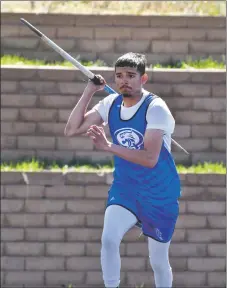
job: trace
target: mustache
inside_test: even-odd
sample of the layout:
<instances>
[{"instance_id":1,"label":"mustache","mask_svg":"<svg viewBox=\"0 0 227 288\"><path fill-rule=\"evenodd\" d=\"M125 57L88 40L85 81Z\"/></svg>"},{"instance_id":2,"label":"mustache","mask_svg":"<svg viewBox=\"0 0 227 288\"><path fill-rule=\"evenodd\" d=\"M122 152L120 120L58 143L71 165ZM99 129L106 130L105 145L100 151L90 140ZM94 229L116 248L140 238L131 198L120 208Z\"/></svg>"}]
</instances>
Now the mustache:
<instances>
[{"instance_id":1,"label":"mustache","mask_svg":"<svg viewBox=\"0 0 227 288\"><path fill-rule=\"evenodd\" d=\"M126 89L124 88L131 89L131 87L127 85L123 85L119 88L122 89Z\"/></svg>"}]
</instances>

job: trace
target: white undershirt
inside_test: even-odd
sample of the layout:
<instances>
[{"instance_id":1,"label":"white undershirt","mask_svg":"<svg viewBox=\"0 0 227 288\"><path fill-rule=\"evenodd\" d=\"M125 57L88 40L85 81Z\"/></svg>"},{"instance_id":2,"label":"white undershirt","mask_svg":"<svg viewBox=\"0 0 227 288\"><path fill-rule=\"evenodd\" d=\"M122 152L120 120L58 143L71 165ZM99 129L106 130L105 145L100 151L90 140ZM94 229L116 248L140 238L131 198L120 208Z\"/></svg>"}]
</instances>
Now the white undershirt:
<instances>
[{"instance_id":1,"label":"white undershirt","mask_svg":"<svg viewBox=\"0 0 227 288\"><path fill-rule=\"evenodd\" d=\"M164 100L160 98L155 98L150 104L148 108L146 117L147 123L147 129L159 129L164 131L164 135L163 137L164 143L167 149L171 152L171 135L174 131L175 125L175 121L169 109ZM99 113L103 120L105 124L108 124L108 120L109 110L112 104L115 99L119 94L112 94L106 97L93 107ZM130 107L126 107L121 104L121 116L122 120L127 120L131 118L143 102L145 98L150 92L143 90L143 96L140 101L136 104Z\"/></svg>"}]
</instances>

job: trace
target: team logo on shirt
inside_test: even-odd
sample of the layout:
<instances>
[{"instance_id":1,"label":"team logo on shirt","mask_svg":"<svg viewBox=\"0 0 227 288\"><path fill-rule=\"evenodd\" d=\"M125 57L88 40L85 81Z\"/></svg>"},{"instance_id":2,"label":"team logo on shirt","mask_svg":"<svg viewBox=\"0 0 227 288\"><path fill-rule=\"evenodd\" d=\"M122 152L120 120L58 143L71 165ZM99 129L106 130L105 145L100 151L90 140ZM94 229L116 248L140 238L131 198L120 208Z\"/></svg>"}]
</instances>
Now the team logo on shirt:
<instances>
[{"instance_id":1,"label":"team logo on shirt","mask_svg":"<svg viewBox=\"0 0 227 288\"><path fill-rule=\"evenodd\" d=\"M138 131L134 129L130 128L121 128L114 133L117 140L119 144L127 148L132 149L140 149L140 148L144 142L144 138L142 134Z\"/></svg>"}]
</instances>

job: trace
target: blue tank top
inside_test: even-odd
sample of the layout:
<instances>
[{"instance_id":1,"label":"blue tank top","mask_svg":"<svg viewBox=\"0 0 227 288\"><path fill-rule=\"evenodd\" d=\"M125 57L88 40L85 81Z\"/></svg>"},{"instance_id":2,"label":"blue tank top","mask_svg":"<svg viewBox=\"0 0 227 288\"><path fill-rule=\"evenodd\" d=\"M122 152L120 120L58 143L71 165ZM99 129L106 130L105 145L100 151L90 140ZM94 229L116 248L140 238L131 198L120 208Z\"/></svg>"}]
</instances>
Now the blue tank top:
<instances>
[{"instance_id":1,"label":"blue tank top","mask_svg":"<svg viewBox=\"0 0 227 288\"><path fill-rule=\"evenodd\" d=\"M163 141L158 161L155 167L151 168L136 164L114 155L114 164L115 168L113 173L114 179L112 185L116 185L121 189L128 189L131 191L137 191L134 193L142 193L150 199L161 200L168 199L168 201L180 197L180 180L176 168L175 163L170 153L165 146ZM147 124L146 119L146 115L149 105L157 96L149 94L145 99L132 118L128 120L121 120L121 105L123 100L122 95L117 96L110 107L108 120L109 124L110 133L114 144L121 145L129 149L144 150L144 137ZM174 191L169 187L176 187Z\"/></svg>"}]
</instances>

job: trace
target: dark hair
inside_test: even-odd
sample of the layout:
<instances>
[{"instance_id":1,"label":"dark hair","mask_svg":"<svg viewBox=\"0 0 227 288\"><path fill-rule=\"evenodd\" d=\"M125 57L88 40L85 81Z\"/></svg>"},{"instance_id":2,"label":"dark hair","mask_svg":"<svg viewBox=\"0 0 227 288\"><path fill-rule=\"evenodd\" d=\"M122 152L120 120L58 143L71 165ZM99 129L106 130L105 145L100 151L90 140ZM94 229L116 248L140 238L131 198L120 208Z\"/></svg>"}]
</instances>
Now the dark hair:
<instances>
[{"instance_id":1,"label":"dark hair","mask_svg":"<svg viewBox=\"0 0 227 288\"><path fill-rule=\"evenodd\" d=\"M142 76L145 72L147 62L145 56L145 55L137 53L130 52L128 53L127 53L118 58L116 62L115 63L115 68L118 67L132 67L137 68L137 70L141 75Z\"/></svg>"}]
</instances>

